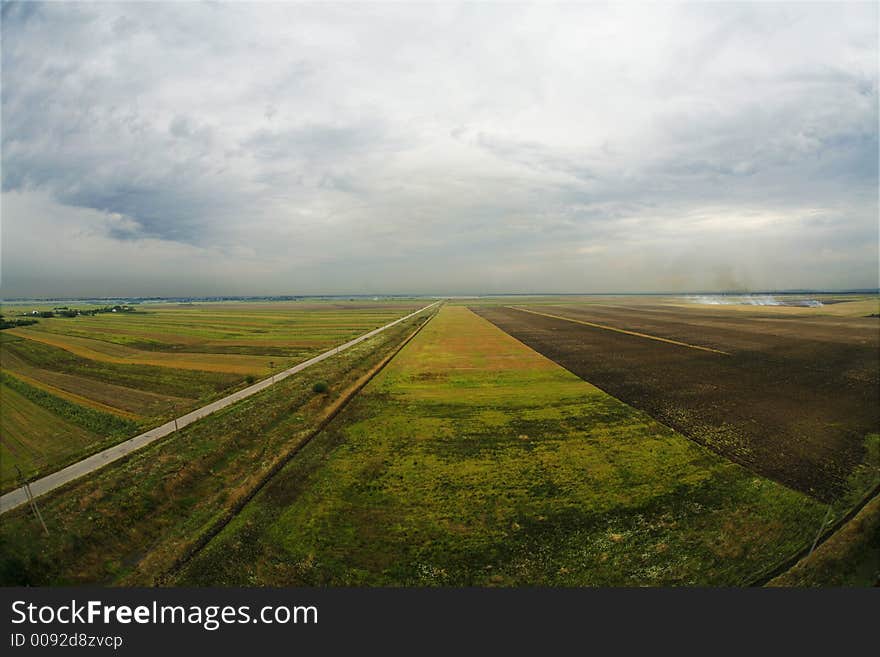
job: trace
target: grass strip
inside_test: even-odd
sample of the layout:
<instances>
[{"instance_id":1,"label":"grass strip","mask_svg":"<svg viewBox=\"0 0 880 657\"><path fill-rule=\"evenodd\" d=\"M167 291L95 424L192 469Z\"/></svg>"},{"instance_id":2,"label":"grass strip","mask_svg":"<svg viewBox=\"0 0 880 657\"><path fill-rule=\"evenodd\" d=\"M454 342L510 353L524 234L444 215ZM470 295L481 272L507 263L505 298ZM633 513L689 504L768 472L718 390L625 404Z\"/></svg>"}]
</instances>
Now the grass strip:
<instances>
[{"instance_id":1,"label":"grass strip","mask_svg":"<svg viewBox=\"0 0 880 657\"><path fill-rule=\"evenodd\" d=\"M5 372L0 372L0 381L7 386L33 402L80 427L108 438L122 438L136 433L139 429L138 423L121 417L79 405L28 384Z\"/></svg>"}]
</instances>

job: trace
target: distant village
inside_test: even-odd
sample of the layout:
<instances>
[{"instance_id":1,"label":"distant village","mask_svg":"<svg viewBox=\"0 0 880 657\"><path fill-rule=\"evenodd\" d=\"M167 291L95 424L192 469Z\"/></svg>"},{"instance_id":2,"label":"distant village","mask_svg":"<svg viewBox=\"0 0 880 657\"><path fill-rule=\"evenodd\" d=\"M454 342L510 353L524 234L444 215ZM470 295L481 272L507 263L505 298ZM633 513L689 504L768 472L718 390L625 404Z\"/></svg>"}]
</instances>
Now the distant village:
<instances>
[{"instance_id":1,"label":"distant village","mask_svg":"<svg viewBox=\"0 0 880 657\"><path fill-rule=\"evenodd\" d=\"M114 305L97 308L81 309L64 306L55 307L51 310L33 310L29 312L22 313L14 319L9 319L0 314L0 330L22 326L32 325L38 323L38 318L43 318L89 316L106 313L129 313L137 311L133 305Z\"/></svg>"},{"instance_id":2,"label":"distant village","mask_svg":"<svg viewBox=\"0 0 880 657\"><path fill-rule=\"evenodd\" d=\"M63 317L90 316L105 313L130 312L136 312L136 307L129 305L115 305L113 306L105 306L100 308L86 309L78 309L65 306L56 307L49 311L39 311L35 310L30 313L33 316L38 316L44 318L51 318L56 316Z\"/></svg>"}]
</instances>

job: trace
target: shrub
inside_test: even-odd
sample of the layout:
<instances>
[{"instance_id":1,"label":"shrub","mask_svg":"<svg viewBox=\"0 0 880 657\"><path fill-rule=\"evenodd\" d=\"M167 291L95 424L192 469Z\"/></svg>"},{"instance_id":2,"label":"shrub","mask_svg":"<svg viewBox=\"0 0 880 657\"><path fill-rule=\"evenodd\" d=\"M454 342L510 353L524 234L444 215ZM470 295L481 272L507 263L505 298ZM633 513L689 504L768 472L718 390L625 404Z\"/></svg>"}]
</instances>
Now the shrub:
<instances>
[{"instance_id":1,"label":"shrub","mask_svg":"<svg viewBox=\"0 0 880 657\"><path fill-rule=\"evenodd\" d=\"M318 381L312 386L312 390L314 393L321 394L328 392L329 388L328 384L323 381Z\"/></svg>"}]
</instances>

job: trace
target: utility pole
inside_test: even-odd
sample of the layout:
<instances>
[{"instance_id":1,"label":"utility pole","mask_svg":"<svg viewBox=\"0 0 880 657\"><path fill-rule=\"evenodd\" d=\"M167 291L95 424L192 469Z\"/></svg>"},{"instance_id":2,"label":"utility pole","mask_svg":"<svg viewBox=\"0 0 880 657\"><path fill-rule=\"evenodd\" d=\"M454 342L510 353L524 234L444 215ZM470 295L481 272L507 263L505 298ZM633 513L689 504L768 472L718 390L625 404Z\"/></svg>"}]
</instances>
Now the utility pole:
<instances>
[{"instance_id":1,"label":"utility pole","mask_svg":"<svg viewBox=\"0 0 880 657\"><path fill-rule=\"evenodd\" d=\"M174 424L174 428L176 432L178 429L178 424L176 414L175 416L176 410L174 405L174 401L170 402L170 408Z\"/></svg>"},{"instance_id":2,"label":"utility pole","mask_svg":"<svg viewBox=\"0 0 880 657\"><path fill-rule=\"evenodd\" d=\"M832 505L829 504L827 512L823 521L815 538L808 554L808 556L812 554L815 549L820 538L828 522L832 512Z\"/></svg>"},{"instance_id":3,"label":"utility pole","mask_svg":"<svg viewBox=\"0 0 880 657\"><path fill-rule=\"evenodd\" d=\"M43 530L48 537L49 531L39 510L29 484L24 478L18 465L15 466L18 473L18 478L20 483L23 482L22 487L24 490L30 506L35 516L41 524Z\"/></svg>"}]
</instances>

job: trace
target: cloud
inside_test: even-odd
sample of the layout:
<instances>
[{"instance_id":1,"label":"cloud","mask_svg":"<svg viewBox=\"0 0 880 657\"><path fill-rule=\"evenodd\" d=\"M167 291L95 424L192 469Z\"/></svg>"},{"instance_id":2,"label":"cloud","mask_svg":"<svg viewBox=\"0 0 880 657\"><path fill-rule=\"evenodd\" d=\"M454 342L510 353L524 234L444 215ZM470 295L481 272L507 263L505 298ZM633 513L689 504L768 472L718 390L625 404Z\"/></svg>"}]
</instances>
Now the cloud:
<instances>
[{"instance_id":1,"label":"cloud","mask_svg":"<svg viewBox=\"0 0 880 657\"><path fill-rule=\"evenodd\" d=\"M720 289L733 279L757 287L876 287L878 262L878 34L876 5L424 5L331 5L3 3L2 28L3 295L241 293L557 291ZM37 248L55 253L52 266L21 254Z\"/></svg>"}]
</instances>

